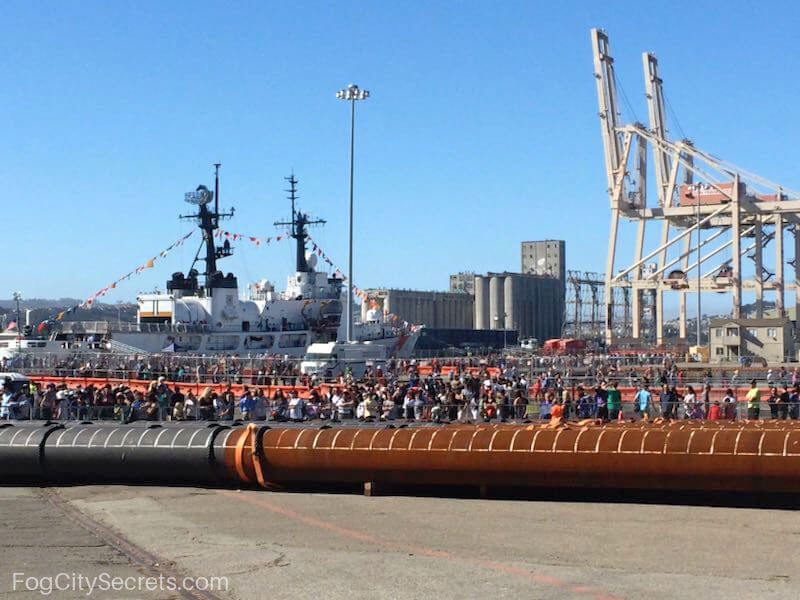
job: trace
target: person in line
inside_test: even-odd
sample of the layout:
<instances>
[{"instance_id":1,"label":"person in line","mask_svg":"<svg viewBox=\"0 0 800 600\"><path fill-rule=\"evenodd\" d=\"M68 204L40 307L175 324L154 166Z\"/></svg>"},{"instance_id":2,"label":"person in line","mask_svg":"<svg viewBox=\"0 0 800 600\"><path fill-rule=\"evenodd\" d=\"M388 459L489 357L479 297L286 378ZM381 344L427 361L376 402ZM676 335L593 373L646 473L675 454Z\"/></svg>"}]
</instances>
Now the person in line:
<instances>
[{"instance_id":1,"label":"person in line","mask_svg":"<svg viewBox=\"0 0 800 600\"><path fill-rule=\"evenodd\" d=\"M607 391L601 386L597 386L595 389L594 402L595 400L597 418L603 421L609 421L609 412L607 402Z\"/></svg>"},{"instance_id":2,"label":"person in line","mask_svg":"<svg viewBox=\"0 0 800 600\"><path fill-rule=\"evenodd\" d=\"M281 390L279 388L274 398L271 416L272 420L280 422L285 422L288 418L288 401Z\"/></svg>"},{"instance_id":3,"label":"person in line","mask_svg":"<svg viewBox=\"0 0 800 600\"><path fill-rule=\"evenodd\" d=\"M780 397L778 393L778 389L773 385L769 387L769 395L767 400L770 411L770 415L773 420L778 419L779 414L778 410L780 401Z\"/></svg>"},{"instance_id":4,"label":"person in line","mask_svg":"<svg viewBox=\"0 0 800 600\"><path fill-rule=\"evenodd\" d=\"M414 411L415 395L419 391L411 387L407 392L404 398L403 403L403 413L405 418L408 422L412 422L414 419Z\"/></svg>"},{"instance_id":5,"label":"person in line","mask_svg":"<svg viewBox=\"0 0 800 600\"><path fill-rule=\"evenodd\" d=\"M54 418L57 406L57 401L56 396L57 392L54 384L48 384L45 394L40 407L41 412L40 417L45 420L49 420Z\"/></svg>"},{"instance_id":6,"label":"person in line","mask_svg":"<svg viewBox=\"0 0 800 600\"><path fill-rule=\"evenodd\" d=\"M663 383L661 391L659 395L659 399L662 415L664 419L674 419L672 412L674 405L673 395L667 383Z\"/></svg>"},{"instance_id":7,"label":"person in line","mask_svg":"<svg viewBox=\"0 0 800 600\"><path fill-rule=\"evenodd\" d=\"M187 420L196 420L198 417L198 408L197 399L194 394L190 389L185 397L184 402L184 418Z\"/></svg>"},{"instance_id":8,"label":"person in line","mask_svg":"<svg viewBox=\"0 0 800 600\"><path fill-rule=\"evenodd\" d=\"M338 419L351 418L354 416L354 402L349 391L345 390L343 393L337 394L336 399L335 409Z\"/></svg>"},{"instance_id":9,"label":"person in line","mask_svg":"<svg viewBox=\"0 0 800 600\"><path fill-rule=\"evenodd\" d=\"M424 408L426 403L425 396L421 390L415 395L413 405L414 421L422 421L424 414Z\"/></svg>"},{"instance_id":10,"label":"person in line","mask_svg":"<svg viewBox=\"0 0 800 600\"><path fill-rule=\"evenodd\" d=\"M474 390L468 389L466 395L469 405L470 414L472 422L477 423L480 417L482 409L482 401L479 393L475 392Z\"/></svg>"},{"instance_id":11,"label":"person in line","mask_svg":"<svg viewBox=\"0 0 800 600\"><path fill-rule=\"evenodd\" d=\"M789 409L788 413L791 420L797 420L800 416L800 390L798 390L798 386L793 384L789 397Z\"/></svg>"},{"instance_id":12,"label":"person in line","mask_svg":"<svg viewBox=\"0 0 800 600\"><path fill-rule=\"evenodd\" d=\"M551 408L551 421L561 421L564 417L564 407L562 403L556 398Z\"/></svg>"},{"instance_id":13,"label":"person in line","mask_svg":"<svg viewBox=\"0 0 800 600\"><path fill-rule=\"evenodd\" d=\"M16 405L15 399L15 395L10 385L4 384L2 391L2 396L0 402L0 420L9 420L14 418L15 416L14 410Z\"/></svg>"},{"instance_id":14,"label":"person in line","mask_svg":"<svg viewBox=\"0 0 800 600\"><path fill-rule=\"evenodd\" d=\"M256 421L264 421L267 417L267 402L263 390L259 388L253 398L252 415L252 419Z\"/></svg>"},{"instance_id":15,"label":"person in line","mask_svg":"<svg viewBox=\"0 0 800 600\"><path fill-rule=\"evenodd\" d=\"M305 402L294 390L290 392L290 396L288 404L289 415L289 419L295 422L302 422L305 418Z\"/></svg>"},{"instance_id":16,"label":"person in line","mask_svg":"<svg viewBox=\"0 0 800 600\"><path fill-rule=\"evenodd\" d=\"M198 400L198 412L200 420L212 420L214 417L214 401L215 395L211 387L206 387Z\"/></svg>"},{"instance_id":17,"label":"person in line","mask_svg":"<svg viewBox=\"0 0 800 600\"><path fill-rule=\"evenodd\" d=\"M551 420L552 400L552 392L547 392L544 396L540 403L539 411L541 420Z\"/></svg>"},{"instance_id":18,"label":"person in line","mask_svg":"<svg viewBox=\"0 0 800 600\"><path fill-rule=\"evenodd\" d=\"M622 409L621 400L621 395L617 387L617 383L613 381L608 385L607 398L607 406L609 419L615 420L619 418Z\"/></svg>"},{"instance_id":19,"label":"person in line","mask_svg":"<svg viewBox=\"0 0 800 600\"><path fill-rule=\"evenodd\" d=\"M777 408L778 418L782 420L787 420L789 416L790 402L790 394L789 390L788 385L784 384L782 387L782 391L779 395L778 404Z\"/></svg>"},{"instance_id":20,"label":"person in line","mask_svg":"<svg viewBox=\"0 0 800 600\"><path fill-rule=\"evenodd\" d=\"M760 416L761 392L757 386L757 382L754 378L749 386L751 386L746 395L747 407L747 418L750 420L758 420Z\"/></svg>"},{"instance_id":21,"label":"person in line","mask_svg":"<svg viewBox=\"0 0 800 600\"><path fill-rule=\"evenodd\" d=\"M634 401L634 410L639 413L642 419L649 419L651 415L650 410L652 400L650 392L647 384L642 384L635 396Z\"/></svg>"},{"instance_id":22,"label":"person in line","mask_svg":"<svg viewBox=\"0 0 800 600\"><path fill-rule=\"evenodd\" d=\"M589 392L580 387L577 390L578 398L576 410L579 419L584 419L592 417L592 408L593 398L589 393Z\"/></svg>"},{"instance_id":23,"label":"person in line","mask_svg":"<svg viewBox=\"0 0 800 600\"><path fill-rule=\"evenodd\" d=\"M699 418L705 418L708 414L710 408L711 402L710 395L711 397L711 387L710 383L706 383L703 388L700 405L700 411L702 412L702 416Z\"/></svg>"},{"instance_id":24,"label":"person in line","mask_svg":"<svg viewBox=\"0 0 800 600\"><path fill-rule=\"evenodd\" d=\"M174 391L170 394L169 401L169 406L171 407L172 419L175 420L184 420L186 416L185 398L179 387L175 385Z\"/></svg>"},{"instance_id":25,"label":"person in line","mask_svg":"<svg viewBox=\"0 0 800 600\"><path fill-rule=\"evenodd\" d=\"M248 387L244 386L242 395L239 400L239 407L241 418L242 420L247 421L253 420L253 414L255 402L251 393Z\"/></svg>"},{"instance_id":26,"label":"person in line","mask_svg":"<svg viewBox=\"0 0 800 600\"><path fill-rule=\"evenodd\" d=\"M155 397L157 408L158 420L163 421L167 420L169 418L170 410L170 391L166 383L166 380L164 376L160 376L154 389Z\"/></svg>"},{"instance_id":27,"label":"person in line","mask_svg":"<svg viewBox=\"0 0 800 600\"><path fill-rule=\"evenodd\" d=\"M724 413L724 418L728 420L735 420L736 416L736 412L737 404L735 396L733 390L730 388L728 388L723 399Z\"/></svg>"},{"instance_id":28,"label":"person in line","mask_svg":"<svg viewBox=\"0 0 800 600\"><path fill-rule=\"evenodd\" d=\"M707 416L708 420L720 420L723 416L722 408L720 404L719 400L714 400L709 408Z\"/></svg>"},{"instance_id":29,"label":"person in line","mask_svg":"<svg viewBox=\"0 0 800 600\"><path fill-rule=\"evenodd\" d=\"M684 414L684 419L696 419L700 418L701 410L693 386L688 385L683 398Z\"/></svg>"},{"instance_id":30,"label":"person in line","mask_svg":"<svg viewBox=\"0 0 800 600\"><path fill-rule=\"evenodd\" d=\"M391 397L387 393L383 398L381 405L381 412L380 421L385 421L387 420L391 421L395 419L397 415L397 408L395 403Z\"/></svg>"}]
</instances>

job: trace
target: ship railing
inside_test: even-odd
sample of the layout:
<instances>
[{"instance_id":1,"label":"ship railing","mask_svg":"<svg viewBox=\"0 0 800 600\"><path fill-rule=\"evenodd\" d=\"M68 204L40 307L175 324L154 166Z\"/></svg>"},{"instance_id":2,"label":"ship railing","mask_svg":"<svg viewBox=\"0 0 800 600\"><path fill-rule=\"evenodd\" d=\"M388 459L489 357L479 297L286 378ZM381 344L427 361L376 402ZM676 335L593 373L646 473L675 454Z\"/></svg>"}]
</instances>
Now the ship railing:
<instances>
[{"instance_id":1,"label":"ship railing","mask_svg":"<svg viewBox=\"0 0 800 600\"><path fill-rule=\"evenodd\" d=\"M87 333L91 334L122 333L209 333L213 329L206 323L141 323L116 321L77 321L61 323L60 333Z\"/></svg>"},{"instance_id":2,"label":"ship railing","mask_svg":"<svg viewBox=\"0 0 800 600\"><path fill-rule=\"evenodd\" d=\"M117 323L109 322L108 332L112 333L208 333L212 331L211 327L207 324L189 323L179 323L175 324L169 323Z\"/></svg>"}]
</instances>

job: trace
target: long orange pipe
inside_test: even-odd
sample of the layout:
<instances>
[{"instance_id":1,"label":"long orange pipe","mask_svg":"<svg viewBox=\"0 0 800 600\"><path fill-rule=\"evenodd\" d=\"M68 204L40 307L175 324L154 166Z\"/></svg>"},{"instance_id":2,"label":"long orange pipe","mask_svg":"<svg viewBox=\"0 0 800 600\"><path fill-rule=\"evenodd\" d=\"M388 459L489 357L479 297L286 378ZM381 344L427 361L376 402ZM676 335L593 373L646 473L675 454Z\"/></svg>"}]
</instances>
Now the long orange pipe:
<instances>
[{"instance_id":1,"label":"long orange pipe","mask_svg":"<svg viewBox=\"0 0 800 600\"><path fill-rule=\"evenodd\" d=\"M704 426L677 424L644 425L640 424L572 427L522 426L374 429L352 428L330 429L291 428L261 430L259 448L251 451L259 457L262 480L274 483L309 482L364 482L420 484L444 484L702 490L723 490L747 492L800 492L800 426L757 426L751 423Z\"/></svg>"}]
</instances>

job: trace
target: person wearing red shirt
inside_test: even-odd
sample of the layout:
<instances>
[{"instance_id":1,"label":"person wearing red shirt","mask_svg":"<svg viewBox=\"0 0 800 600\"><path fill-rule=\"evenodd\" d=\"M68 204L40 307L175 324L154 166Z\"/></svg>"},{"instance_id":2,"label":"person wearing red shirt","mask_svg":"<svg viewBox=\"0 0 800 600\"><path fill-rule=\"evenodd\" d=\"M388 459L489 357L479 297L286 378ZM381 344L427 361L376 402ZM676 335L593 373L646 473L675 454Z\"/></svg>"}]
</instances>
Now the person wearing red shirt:
<instances>
[{"instance_id":1,"label":"person wearing red shirt","mask_svg":"<svg viewBox=\"0 0 800 600\"><path fill-rule=\"evenodd\" d=\"M707 415L708 420L720 420L722 417L722 412L719 400L715 400L711 405L708 412L708 417Z\"/></svg>"}]
</instances>

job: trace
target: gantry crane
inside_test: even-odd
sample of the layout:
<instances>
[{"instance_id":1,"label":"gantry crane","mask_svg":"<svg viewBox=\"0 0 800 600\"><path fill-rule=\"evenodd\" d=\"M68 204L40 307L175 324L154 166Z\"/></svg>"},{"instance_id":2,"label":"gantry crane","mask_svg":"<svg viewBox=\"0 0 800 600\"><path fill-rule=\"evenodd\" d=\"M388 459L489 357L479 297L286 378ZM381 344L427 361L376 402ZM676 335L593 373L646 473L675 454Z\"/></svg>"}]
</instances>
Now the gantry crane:
<instances>
[{"instance_id":1,"label":"gantry crane","mask_svg":"<svg viewBox=\"0 0 800 600\"><path fill-rule=\"evenodd\" d=\"M800 307L800 269L799 194L700 150L688 139L670 141L666 125L664 95L656 57L649 53L642 54L649 123L621 124L614 64L606 31L593 28L591 36L611 217L605 279L605 336L607 343L615 342L613 290L620 287L632 291L632 338L642 342L643 294L652 295L657 345L664 343L664 294L673 290L679 294L679 336L687 340L687 294L698 295L698 333L700 320L699 292L723 292L732 294L732 317L742 317L742 290L755 293L757 318L763 316L764 292L773 293L778 317L785 316L784 293L794 289L796 310ZM620 228L627 223L637 225L632 263L620 269L617 264ZM796 258L788 263L794 267L794 282L784 281L784 233L787 229L793 235ZM654 248L646 248L646 226L651 220L660 225L660 244ZM648 153L653 157L656 200L648 199L647 172ZM764 265L764 250L771 241L776 251L771 271ZM752 277L744 277L741 258L744 254L753 259ZM754 240L743 248L742 237ZM730 254L719 263L718 253Z\"/></svg>"}]
</instances>

